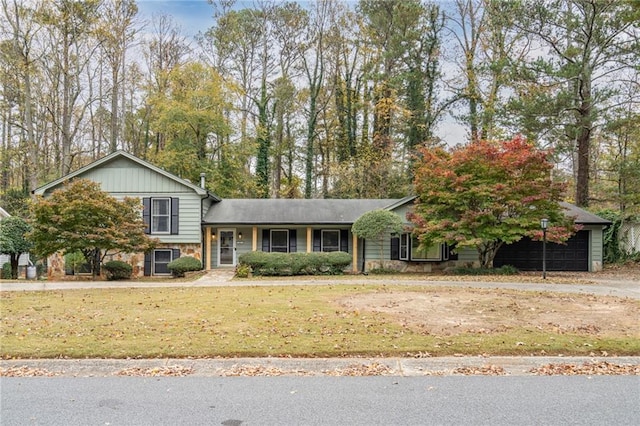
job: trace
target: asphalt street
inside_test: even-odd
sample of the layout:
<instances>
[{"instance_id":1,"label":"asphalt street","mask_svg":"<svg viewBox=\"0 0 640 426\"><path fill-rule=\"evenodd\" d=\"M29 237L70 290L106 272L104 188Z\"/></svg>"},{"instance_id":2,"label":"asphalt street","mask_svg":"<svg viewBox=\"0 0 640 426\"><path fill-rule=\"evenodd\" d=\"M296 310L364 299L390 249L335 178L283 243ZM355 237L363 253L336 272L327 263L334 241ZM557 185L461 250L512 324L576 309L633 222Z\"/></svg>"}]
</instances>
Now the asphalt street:
<instances>
[{"instance_id":1,"label":"asphalt street","mask_svg":"<svg viewBox=\"0 0 640 426\"><path fill-rule=\"evenodd\" d=\"M135 378L130 377L92 378L1 378L2 425L223 425L230 426L253 425L567 425L636 425L640 415L639 378L634 376L479 377L379 377L243 377L207 378L203 377Z\"/></svg>"}]
</instances>

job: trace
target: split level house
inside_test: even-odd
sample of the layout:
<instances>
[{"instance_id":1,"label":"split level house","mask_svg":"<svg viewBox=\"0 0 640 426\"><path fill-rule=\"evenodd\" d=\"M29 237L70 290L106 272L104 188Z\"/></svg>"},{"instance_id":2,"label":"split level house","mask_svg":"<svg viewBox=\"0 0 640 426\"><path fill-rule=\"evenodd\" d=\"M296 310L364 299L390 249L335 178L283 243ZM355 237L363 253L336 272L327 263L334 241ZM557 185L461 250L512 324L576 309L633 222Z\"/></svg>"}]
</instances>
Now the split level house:
<instances>
[{"instance_id":1,"label":"split level house","mask_svg":"<svg viewBox=\"0 0 640 426\"><path fill-rule=\"evenodd\" d=\"M116 198L135 197L140 199L148 234L161 242L152 252L117 256L133 265L135 276L160 276L169 274L167 264L180 256L192 256L200 260L206 270L235 267L241 254L249 251L290 252L344 251L352 255L349 272L364 272L379 266L381 253L384 267L401 271L428 272L450 266L477 264L477 255L474 249L464 249L454 252L445 244L438 244L427 250L421 250L412 234L389 235L380 248L378 241L367 241L352 235L351 226L363 213L376 209L386 209L396 213L407 222L406 213L412 208L415 197L396 199L223 199L205 189L205 176L197 185L125 152L117 151L35 190L35 194L46 197L71 179L84 178L100 183L102 189ZM564 245L547 243L547 270L596 271L602 268L603 229L610 222L569 204L562 204L566 211L583 228ZM525 238L519 242L502 248L495 259L494 266L510 264L522 270L540 270L542 266L542 243ZM48 277L59 278L65 274L64 260L59 254L48 259Z\"/></svg>"}]
</instances>

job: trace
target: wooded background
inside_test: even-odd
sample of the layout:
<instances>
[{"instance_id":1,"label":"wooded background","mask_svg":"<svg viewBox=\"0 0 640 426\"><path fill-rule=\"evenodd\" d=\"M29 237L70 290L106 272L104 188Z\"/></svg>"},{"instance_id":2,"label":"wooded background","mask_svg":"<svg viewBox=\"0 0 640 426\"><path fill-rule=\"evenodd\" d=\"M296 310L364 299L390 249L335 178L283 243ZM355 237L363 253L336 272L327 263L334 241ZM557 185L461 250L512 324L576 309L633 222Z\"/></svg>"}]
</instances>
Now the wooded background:
<instances>
[{"instance_id":1,"label":"wooded background","mask_svg":"<svg viewBox=\"0 0 640 426\"><path fill-rule=\"evenodd\" d=\"M432 2L413 0L322 0L306 2L211 0L211 27L190 40L170 16L157 15L144 22L134 0L1 0L0 21L0 197L10 211L16 198L27 196L31 190L120 148L195 183L205 171L209 189L222 197L361 198L400 197L411 193L416 147L463 144L483 139L502 140L521 134L541 148L554 150L554 178L569 182L567 200L584 207L607 207L627 215L640 214L640 2L629 0L579 0L517 1L463 0ZM451 121L465 130L467 136L456 141L438 137Z\"/></svg>"}]
</instances>

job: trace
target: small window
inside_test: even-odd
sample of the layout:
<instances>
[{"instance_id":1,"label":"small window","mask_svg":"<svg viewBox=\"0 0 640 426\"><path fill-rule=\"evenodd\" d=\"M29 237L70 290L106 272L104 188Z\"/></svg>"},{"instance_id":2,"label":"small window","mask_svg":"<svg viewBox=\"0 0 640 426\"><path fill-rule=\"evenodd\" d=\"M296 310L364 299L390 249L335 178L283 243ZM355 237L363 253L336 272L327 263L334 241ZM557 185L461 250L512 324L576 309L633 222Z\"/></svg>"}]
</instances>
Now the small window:
<instances>
[{"instance_id":1,"label":"small window","mask_svg":"<svg viewBox=\"0 0 640 426\"><path fill-rule=\"evenodd\" d=\"M321 251L325 252L329 252L340 251L340 230L322 230L321 245Z\"/></svg>"},{"instance_id":2,"label":"small window","mask_svg":"<svg viewBox=\"0 0 640 426\"><path fill-rule=\"evenodd\" d=\"M151 233L170 233L171 229L170 223L171 221L171 200L167 198L165 199L152 199L151 222Z\"/></svg>"},{"instance_id":3,"label":"small window","mask_svg":"<svg viewBox=\"0 0 640 426\"><path fill-rule=\"evenodd\" d=\"M170 272L167 266L172 260L172 250L154 250L153 266L155 275L159 275L170 274Z\"/></svg>"},{"instance_id":4,"label":"small window","mask_svg":"<svg viewBox=\"0 0 640 426\"><path fill-rule=\"evenodd\" d=\"M270 249L271 252L276 252L289 253L289 230L271 230L270 241L271 246Z\"/></svg>"}]
</instances>

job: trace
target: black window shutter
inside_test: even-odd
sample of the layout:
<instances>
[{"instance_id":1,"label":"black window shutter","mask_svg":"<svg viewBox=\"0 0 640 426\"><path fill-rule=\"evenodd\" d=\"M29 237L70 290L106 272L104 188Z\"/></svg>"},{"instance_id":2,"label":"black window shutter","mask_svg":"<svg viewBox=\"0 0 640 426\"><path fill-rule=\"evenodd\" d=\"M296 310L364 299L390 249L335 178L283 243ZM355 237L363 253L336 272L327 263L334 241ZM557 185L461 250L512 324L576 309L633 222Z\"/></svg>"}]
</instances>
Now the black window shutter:
<instances>
[{"instance_id":1,"label":"black window shutter","mask_svg":"<svg viewBox=\"0 0 640 426\"><path fill-rule=\"evenodd\" d=\"M179 233L179 198L171 198L171 234L175 235Z\"/></svg>"},{"instance_id":2,"label":"black window shutter","mask_svg":"<svg viewBox=\"0 0 640 426\"><path fill-rule=\"evenodd\" d=\"M152 266L152 260L153 252L147 252L146 254L145 252L144 263L144 276L151 276Z\"/></svg>"},{"instance_id":3,"label":"black window shutter","mask_svg":"<svg viewBox=\"0 0 640 426\"><path fill-rule=\"evenodd\" d=\"M341 230L340 231L340 251L349 253L348 244L349 231L345 229Z\"/></svg>"},{"instance_id":4,"label":"black window shutter","mask_svg":"<svg viewBox=\"0 0 640 426\"><path fill-rule=\"evenodd\" d=\"M175 260L179 258L180 256L180 249L172 249L172 260Z\"/></svg>"},{"instance_id":5,"label":"black window shutter","mask_svg":"<svg viewBox=\"0 0 640 426\"><path fill-rule=\"evenodd\" d=\"M262 232L262 251L265 252L269 252L270 250L270 233L269 229L263 229Z\"/></svg>"},{"instance_id":6,"label":"black window shutter","mask_svg":"<svg viewBox=\"0 0 640 426\"><path fill-rule=\"evenodd\" d=\"M390 241L391 241L390 258L392 260L399 260L400 244L400 238L398 237L392 237Z\"/></svg>"},{"instance_id":7,"label":"black window shutter","mask_svg":"<svg viewBox=\"0 0 640 426\"><path fill-rule=\"evenodd\" d=\"M314 229L313 232L313 251L316 252L320 252L321 250L321 230L319 229Z\"/></svg>"},{"instance_id":8,"label":"black window shutter","mask_svg":"<svg viewBox=\"0 0 640 426\"><path fill-rule=\"evenodd\" d=\"M292 253L297 252L297 234L296 229L290 229L289 232L289 252Z\"/></svg>"},{"instance_id":9,"label":"black window shutter","mask_svg":"<svg viewBox=\"0 0 640 426\"><path fill-rule=\"evenodd\" d=\"M145 231L146 235L151 233L151 198L147 197L143 198L143 220L146 225Z\"/></svg>"}]
</instances>

